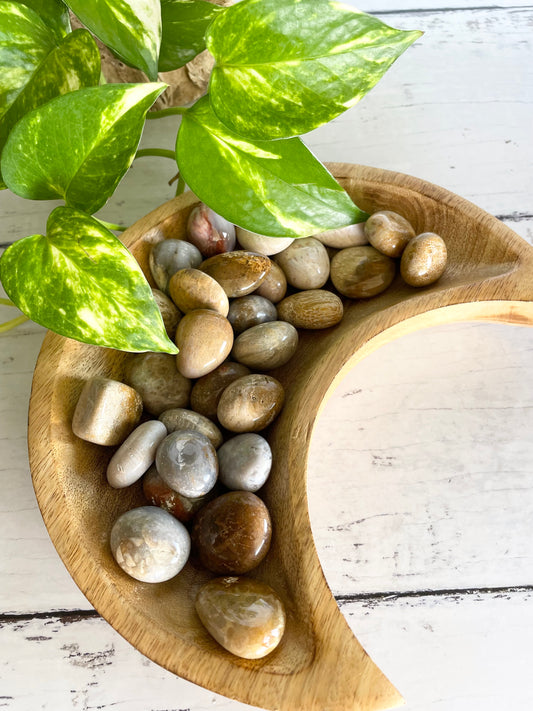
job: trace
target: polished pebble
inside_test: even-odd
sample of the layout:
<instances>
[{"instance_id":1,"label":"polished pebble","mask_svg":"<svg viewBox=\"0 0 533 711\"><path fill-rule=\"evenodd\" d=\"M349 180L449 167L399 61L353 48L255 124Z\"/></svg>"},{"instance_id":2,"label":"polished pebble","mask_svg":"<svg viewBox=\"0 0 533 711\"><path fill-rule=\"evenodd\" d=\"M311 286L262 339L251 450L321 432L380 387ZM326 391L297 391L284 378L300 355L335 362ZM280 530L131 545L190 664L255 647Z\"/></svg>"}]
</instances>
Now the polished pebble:
<instances>
[{"instance_id":1,"label":"polished pebble","mask_svg":"<svg viewBox=\"0 0 533 711\"><path fill-rule=\"evenodd\" d=\"M259 659L271 653L278 645L284 633L286 617L282 601L273 589L265 583L250 578L238 577L226 577L212 580L204 584L198 592L195 605L199 617L206 629L219 644L234 655L247 659Z\"/></svg>"},{"instance_id":2,"label":"polished pebble","mask_svg":"<svg viewBox=\"0 0 533 711\"><path fill-rule=\"evenodd\" d=\"M272 465L272 452L269 444L265 438L256 433L244 433L228 439L220 448L217 453L219 464L219 479L228 489L255 492L262 487L268 478Z\"/></svg>"},{"instance_id":3,"label":"polished pebble","mask_svg":"<svg viewBox=\"0 0 533 711\"><path fill-rule=\"evenodd\" d=\"M190 536L184 525L169 513L160 508L152 506L144 506L124 512L117 520L111 530L110 543L112 554L118 564L128 575L142 582L154 583L163 582L172 578L181 571L188 559L190 551Z\"/></svg>"},{"instance_id":4,"label":"polished pebble","mask_svg":"<svg viewBox=\"0 0 533 711\"><path fill-rule=\"evenodd\" d=\"M249 294L259 286L270 270L271 260L266 256L243 250L239 250L209 258L202 263L201 270L207 273L220 283L229 298L235 298Z\"/></svg>"},{"instance_id":5,"label":"polished pebble","mask_svg":"<svg viewBox=\"0 0 533 711\"><path fill-rule=\"evenodd\" d=\"M338 292L345 296L352 298L366 298L374 296L388 288L395 276L395 265L394 261L371 246L361 246L344 249L338 252L331 261L331 279Z\"/></svg>"},{"instance_id":6,"label":"polished pebble","mask_svg":"<svg viewBox=\"0 0 533 711\"><path fill-rule=\"evenodd\" d=\"M215 449L207 437L197 432L188 430L179 430L168 435L159 446L156 453L156 467L163 480L175 491L184 496L194 498L206 495L215 485L218 474L218 464Z\"/></svg>"},{"instance_id":7,"label":"polished pebble","mask_svg":"<svg viewBox=\"0 0 533 711\"><path fill-rule=\"evenodd\" d=\"M198 510L208 502L212 496L213 489L207 494L200 497L192 498L183 496L169 487L159 474L154 464L148 469L143 478L143 492L146 498L152 505L157 506L167 511L178 519L183 522L191 521Z\"/></svg>"},{"instance_id":8,"label":"polished pebble","mask_svg":"<svg viewBox=\"0 0 533 711\"><path fill-rule=\"evenodd\" d=\"M170 279L174 273L184 268L194 268L200 265L202 261L202 256L199 250L192 244L184 240L176 239L168 239L155 244L150 253L150 268L154 279L159 289L165 293L168 293L168 287Z\"/></svg>"},{"instance_id":9,"label":"polished pebble","mask_svg":"<svg viewBox=\"0 0 533 711\"><path fill-rule=\"evenodd\" d=\"M271 376L259 374L252 374L237 379L224 390L220 398L217 410L218 419L221 425L232 432L257 432L268 426L278 415L284 405L284 389L280 382Z\"/></svg>"},{"instance_id":10,"label":"polished pebble","mask_svg":"<svg viewBox=\"0 0 533 711\"><path fill-rule=\"evenodd\" d=\"M219 283L207 274L197 269L182 269L172 276L169 283L169 292L172 300L184 314L196 309L210 309L218 312L223 316L227 316L229 308L228 297Z\"/></svg>"},{"instance_id":11,"label":"polished pebble","mask_svg":"<svg viewBox=\"0 0 533 711\"><path fill-rule=\"evenodd\" d=\"M176 344L179 348L179 352L176 357L177 368L182 375L188 378L199 378L213 370L223 362L231 351L233 343L233 330L228 320L217 312L205 309L199 309L186 314L179 323L176 333Z\"/></svg>"},{"instance_id":12,"label":"polished pebble","mask_svg":"<svg viewBox=\"0 0 533 711\"><path fill-rule=\"evenodd\" d=\"M330 262L327 251L323 244L315 238L310 237L295 240L289 247L275 256L275 260L285 274L288 283L298 289L316 289L322 287L328 279L330 270Z\"/></svg>"},{"instance_id":13,"label":"polished pebble","mask_svg":"<svg viewBox=\"0 0 533 711\"><path fill-rule=\"evenodd\" d=\"M242 376L250 374L250 370L242 364L229 361L226 361L209 373L198 380L192 388L190 401L192 409L201 414L211 419L216 419L218 403L224 389L233 382Z\"/></svg>"},{"instance_id":14,"label":"polished pebble","mask_svg":"<svg viewBox=\"0 0 533 711\"><path fill-rule=\"evenodd\" d=\"M73 415L72 428L74 434L84 440L97 444L111 446L120 444L126 439L136 426L141 418L143 405L141 395L133 388L121 382L101 377L95 377L86 381L82 390Z\"/></svg>"},{"instance_id":15,"label":"polished pebble","mask_svg":"<svg viewBox=\"0 0 533 711\"><path fill-rule=\"evenodd\" d=\"M285 365L296 352L298 344L298 334L294 326L284 321L271 321L266 323L262 323L246 330L235 339L232 352L232 358L254 370L270 370Z\"/></svg>"},{"instance_id":16,"label":"polished pebble","mask_svg":"<svg viewBox=\"0 0 533 711\"><path fill-rule=\"evenodd\" d=\"M198 432L208 438L216 450L222 444L223 438L219 428L209 419L203 415L192 410L180 408L176 408L164 412L160 415L159 419L165 426L169 433L179 430L190 430Z\"/></svg>"},{"instance_id":17,"label":"polished pebble","mask_svg":"<svg viewBox=\"0 0 533 711\"><path fill-rule=\"evenodd\" d=\"M153 288L152 291L155 301L160 311L167 334L172 341L174 339L177 326L182 315L171 299L168 298L168 296L158 289Z\"/></svg>"},{"instance_id":18,"label":"polished pebble","mask_svg":"<svg viewBox=\"0 0 533 711\"><path fill-rule=\"evenodd\" d=\"M267 299L255 294L251 294L233 300L229 308L228 317L235 333L240 333L247 329L262 323L277 320L277 311L275 305Z\"/></svg>"},{"instance_id":19,"label":"polished pebble","mask_svg":"<svg viewBox=\"0 0 533 711\"><path fill-rule=\"evenodd\" d=\"M234 225L208 207L204 204L200 204L192 210L187 223L187 239L198 248L204 257L209 257L235 249L236 239L235 229Z\"/></svg>"},{"instance_id":20,"label":"polished pebble","mask_svg":"<svg viewBox=\"0 0 533 711\"><path fill-rule=\"evenodd\" d=\"M142 476L154 462L157 448L162 441L167 435L167 430L162 422L151 420L141 424L129 435L112 457L107 468L107 481L113 488L123 488L132 484Z\"/></svg>"},{"instance_id":21,"label":"polished pebble","mask_svg":"<svg viewBox=\"0 0 533 711\"><path fill-rule=\"evenodd\" d=\"M177 370L175 356L169 354L147 352L149 353L133 354L127 358L124 374L124 381L137 390L141 396L146 410L157 417L164 411L176 407L186 407L189 402L189 397L192 385L191 381Z\"/></svg>"},{"instance_id":22,"label":"polished pebble","mask_svg":"<svg viewBox=\"0 0 533 711\"><path fill-rule=\"evenodd\" d=\"M274 304L278 303L285 296L287 289L287 279L281 267L274 261L271 262L271 267L265 278L254 292L254 294L265 297Z\"/></svg>"},{"instance_id":23,"label":"polished pebble","mask_svg":"<svg viewBox=\"0 0 533 711\"><path fill-rule=\"evenodd\" d=\"M270 515L267 508L261 499L251 492L233 491L218 497L210 502L199 511L195 519L191 535L194 549L204 567L213 572L221 574L240 574L252 570L265 558L270 546L272 530Z\"/></svg>"},{"instance_id":24,"label":"polished pebble","mask_svg":"<svg viewBox=\"0 0 533 711\"><path fill-rule=\"evenodd\" d=\"M447 251L445 242L438 234L427 232L414 237L407 246L402 256L400 268L402 277L407 284L417 287L430 285L439 279L445 271L447 260Z\"/></svg>"},{"instance_id":25,"label":"polished pebble","mask_svg":"<svg viewBox=\"0 0 533 711\"><path fill-rule=\"evenodd\" d=\"M280 320L286 321L297 328L314 330L332 327L340 322L343 316L343 305L341 299L335 294L329 291L321 290L307 290L296 293L283 299L278 305L278 314Z\"/></svg>"},{"instance_id":26,"label":"polished pebble","mask_svg":"<svg viewBox=\"0 0 533 711\"><path fill-rule=\"evenodd\" d=\"M236 232L238 241L242 248L268 256L276 254L288 247L294 240L294 238L288 237L271 237L265 236L237 227Z\"/></svg>"},{"instance_id":27,"label":"polished pebble","mask_svg":"<svg viewBox=\"0 0 533 711\"><path fill-rule=\"evenodd\" d=\"M370 216L365 224L365 233L371 245L383 254L395 258L400 257L408 242L415 236L415 232L411 224L402 216L392 211L385 210L374 213Z\"/></svg>"},{"instance_id":28,"label":"polished pebble","mask_svg":"<svg viewBox=\"0 0 533 711\"><path fill-rule=\"evenodd\" d=\"M327 247L338 249L343 249L349 247L363 245L368 243L364 228L365 223L357 223L340 228L330 230L314 235L314 238L318 240Z\"/></svg>"}]
</instances>

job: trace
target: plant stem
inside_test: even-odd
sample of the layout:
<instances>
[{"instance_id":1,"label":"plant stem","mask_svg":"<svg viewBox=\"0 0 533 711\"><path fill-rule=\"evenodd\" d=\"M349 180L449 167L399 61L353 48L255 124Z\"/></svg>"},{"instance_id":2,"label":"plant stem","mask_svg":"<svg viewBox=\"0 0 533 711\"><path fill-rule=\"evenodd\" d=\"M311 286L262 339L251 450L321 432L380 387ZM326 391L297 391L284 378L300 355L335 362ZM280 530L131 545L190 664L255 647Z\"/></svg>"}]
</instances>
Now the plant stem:
<instances>
[{"instance_id":1,"label":"plant stem","mask_svg":"<svg viewBox=\"0 0 533 711\"><path fill-rule=\"evenodd\" d=\"M22 315L5 323L0 324L0 333L4 333L29 320L28 316Z\"/></svg>"},{"instance_id":2,"label":"plant stem","mask_svg":"<svg viewBox=\"0 0 533 711\"><path fill-rule=\"evenodd\" d=\"M171 107L156 111L149 111L146 116L146 118L151 120L154 119L165 118L163 117L174 115L182 115L189 109L182 107Z\"/></svg>"},{"instance_id":3,"label":"plant stem","mask_svg":"<svg viewBox=\"0 0 533 711\"><path fill-rule=\"evenodd\" d=\"M99 218L95 217L96 220L105 227L110 230L119 231L124 231L128 228L127 227L122 225L117 224L108 222Z\"/></svg>"},{"instance_id":4,"label":"plant stem","mask_svg":"<svg viewBox=\"0 0 533 711\"><path fill-rule=\"evenodd\" d=\"M143 149L139 149L135 155L135 159L148 156L163 157L168 158L175 161L175 155L174 151L168 149L152 148L147 148Z\"/></svg>"},{"instance_id":5,"label":"plant stem","mask_svg":"<svg viewBox=\"0 0 533 711\"><path fill-rule=\"evenodd\" d=\"M16 306L11 300L4 298L0 298L0 304L6 306L16 307Z\"/></svg>"},{"instance_id":6,"label":"plant stem","mask_svg":"<svg viewBox=\"0 0 533 711\"><path fill-rule=\"evenodd\" d=\"M185 191L186 185L186 184L183 178L180 173L178 180L176 191L176 196L180 195Z\"/></svg>"}]
</instances>

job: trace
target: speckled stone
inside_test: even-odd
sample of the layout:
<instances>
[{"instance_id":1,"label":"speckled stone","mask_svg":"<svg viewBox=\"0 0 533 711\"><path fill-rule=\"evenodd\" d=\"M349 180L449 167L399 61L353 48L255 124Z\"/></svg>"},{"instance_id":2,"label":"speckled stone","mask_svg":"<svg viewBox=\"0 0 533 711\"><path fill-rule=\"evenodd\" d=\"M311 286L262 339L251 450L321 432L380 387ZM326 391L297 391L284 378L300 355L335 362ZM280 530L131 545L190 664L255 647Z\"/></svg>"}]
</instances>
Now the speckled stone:
<instances>
[{"instance_id":1,"label":"speckled stone","mask_svg":"<svg viewBox=\"0 0 533 711\"><path fill-rule=\"evenodd\" d=\"M274 261L271 262L271 267L265 278L259 286L254 292L256 294L264 297L276 305L285 296L287 289L287 279L281 267Z\"/></svg>"},{"instance_id":2,"label":"speckled stone","mask_svg":"<svg viewBox=\"0 0 533 711\"><path fill-rule=\"evenodd\" d=\"M266 555L270 546L272 528L269 512L262 500L251 492L233 491L216 498L200 510L195 518L191 536L194 548L203 566L213 572L221 574L241 574L249 571L258 566Z\"/></svg>"},{"instance_id":3,"label":"speckled stone","mask_svg":"<svg viewBox=\"0 0 533 711\"><path fill-rule=\"evenodd\" d=\"M152 292L157 305L160 311L167 334L172 341L175 336L177 326L182 316L182 314L168 296L158 289L153 288Z\"/></svg>"},{"instance_id":4,"label":"speckled stone","mask_svg":"<svg viewBox=\"0 0 533 711\"><path fill-rule=\"evenodd\" d=\"M357 223L341 228L330 230L314 235L314 237L327 247L338 249L342 249L354 246L364 245L368 243L364 228L365 223Z\"/></svg>"},{"instance_id":5,"label":"speckled stone","mask_svg":"<svg viewBox=\"0 0 533 711\"><path fill-rule=\"evenodd\" d=\"M189 409L176 408L166 411L160 415L159 419L165 426L169 433L179 430L189 430L198 432L208 438L212 445L216 449L223 443L223 437L218 427L209 419L201 414Z\"/></svg>"},{"instance_id":6,"label":"speckled stone","mask_svg":"<svg viewBox=\"0 0 533 711\"><path fill-rule=\"evenodd\" d=\"M393 282L396 267L394 261L371 246L361 246L340 250L334 257L331 264L331 279L338 292L345 296L352 298L366 298L374 296L385 290Z\"/></svg>"},{"instance_id":7,"label":"speckled stone","mask_svg":"<svg viewBox=\"0 0 533 711\"><path fill-rule=\"evenodd\" d=\"M221 425L232 432L257 432L268 426L278 415L284 405L284 389L280 382L271 376L258 374L252 374L237 379L224 390L219 401L217 412L218 419Z\"/></svg>"},{"instance_id":8,"label":"speckled stone","mask_svg":"<svg viewBox=\"0 0 533 711\"><path fill-rule=\"evenodd\" d=\"M269 476L272 465L272 451L266 439L257 433L244 433L228 439L220 448L217 453L219 464L219 479L228 489L255 492L263 486Z\"/></svg>"},{"instance_id":9,"label":"speckled stone","mask_svg":"<svg viewBox=\"0 0 533 711\"><path fill-rule=\"evenodd\" d=\"M415 231L409 222L402 216L392 211L384 210L375 213L371 215L365 224L365 233L371 245L379 251L387 256L395 258L400 257L407 244L415 235Z\"/></svg>"},{"instance_id":10,"label":"speckled stone","mask_svg":"<svg viewBox=\"0 0 533 711\"><path fill-rule=\"evenodd\" d=\"M175 356L168 354L147 352L149 353L133 354L127 358L124 374L124 381L137 390L141 396L146 410L157 417L164 411L176 407L186 407L189 402L189 397L192 385L191 381L177 370Z\"/></svg>"},{"instance_id":11,"label":"speckled stone","mask_svg":"<svg viewBox=\"0 0 533 711\"><path fill-rule=\"evenodd\" d=\"M288 283L298 289L316 289L322 287L328 279L330 270L330 263L327 251L323 244L315 238L310 238L297 239L286 249L275 256L275 260L285 274Z\"/></svg>"},{"instance_id":12,"label":"speckled stone","mask_svg":"<svg viewBox=\"0 0 533 711\"><path fill-rule=\"evenodd\" d=\"M273 321L263 323L248 329L239 335L235 340L231 357L252 369L261 371L270 370L285 365L296 352L298 344L298 334L294 326L284 321Z\"/></svg>"},{"instance_id":13,"label":"speckled stone","mask_svg":"<svg viewBox=\"0 0 533 711\"><path fill-rule=\"evenodd\" d=\"M267 299L256 294L251 294L233 300L229 308L228 317L235 333L240 333L247 329L262 323L277 320L277 311L275 305Z\"/></svg>"},{"instance_id":14,"label":"speckled stone","mask_svg":"<svg viewBox=\"0 0 533 711\"><path fill-rule=\"evenodd\" d=\"M163 480L175 491L184 496L192 498L203 496L209 492L215 485L218 474L218 462L215 449L207 437L197 432L186 430L179 430L168 435L159 446L156 453L156 467Z\"/></svg>"},{"instance_id":15,"label":"speckled stone","mask_svg":"<svg viewBox=\"0 0 533 711\"><path fill-rule=\"evenodd\" d=\"M242 364L226 361L213 371L199 379L192 388L191 395L191 408L197 412L211 419L216 419L218 403L224 389L233 382L242 376L250 374L250 370Z\"/></svg>"},{"instance_id":16,"label":"speckled stone","mask_svg":"<svg viewBox=\"0 0 533 711\"><path fill-rule=\"evenodd\" d=\"M242 248L268 256L276 254L285 249L294 241L294 238L288 237L271 237L265 236L237 227L236 232L238 241Z\"/></svg>"},{"instance_id":17,"label":"speckled stone","mask_svg":"<svg viewBox=\"0 0 533 711\"><path fill-rule=\"evenodd\" d=\"M107 468L107 481L113 488L123 488L132 484L140 478L154 462L157 448L162 441L167 435L167 429L161 422L152 420L140 424L126 439L112 457Z\"/></svg>"},{"instance_id":18,"label":"speckled stone","mask_svg":"<svg viewBox=\"0 0 533 711\"><path fill-rule=\"evenodd\" d=\"M148 469L143 478L143 492L146 498L152 505L157 506L167 511L179 520L183 522L191 521L198 510L208 502L212 497L214 488L207 494L201 497L191 498L183 496L171 489L164 481L157 471L157 469L154 464Z\"/></svg>"},{"instance_id":19,"label":"speckled stone","mask_svg":"<svg viewBox=\"0 0 533 711\"><path fill-rule=\"evenodd\" d=\"M143 403L140 394L133 388L121 382L101 377L95 377L86 381L82 390L73 415L72 427L74 434L84 440L97 444L111 446L121 444L129 435L139 422L142 414Z\"/></svg>"},{"instance_id":20,"label":"speckled stone","mask_svg":"<svg viewBox=\"0 0 533 711\"><path fill-rule=\"evenodd\" d=\"M402 256L400 268L402 277L407 284L417 287L427 286L438 280L445 271L447 260L447 251L445 242L438 234L427 232L414 237L407 246Z\"/></svg>"},{"instance_id":21,"label":"speckled stone","mask_svg":"<svg viewBox=\"0 0 533 711\"><path fill-rule=\"evenodd\" d=\"M196 609L201 621L213 638L230 653L245 659L259 659L271 653L278 645L283 635L285 627L285 613L283 604L279 597L271 587L264 583L250 578L227 577L212 580L202 586L196 598Z\"/></svg>"},{"instance_id":22,"label":"speckled stone","mask_svg":"<svg viewBox=\"0 0 533 711\"><path fill-rule=\"evenodd\" d=\"M332 327L340 322L343 316L343 305L341 299L335 294L326 290L305 290L287 297L278 304L278 312L280 320L286 321L297 328L314 330Z\"/></svg>"},{"instance_id":23,"label":"speckled stone","mask_svg":"<svg viewBox=\"0 0 533 711\"><path fill-rule=\"evenodd\" d=\"M150 268L154 279L159 289L165 293L168 293L168 287L170 279L175 272L185 268L194 268L200 265L202 261L202 256L199 250L192 244L184 240L174 239L167 239L156 244L151 251L150 256Z\"/></svg>"},{"instance_id":24,"label":"speckled stone","mask_svg":"<svg viewBox=\"0 0 533 711\"><path fill-rule=\"evenodd\" d=\"M158 507L144 506L126 512L119 517L111 530L110 543L112 554L118 564L128 575L142 582L157 583L171 579L181 571L187 561L190 551L190 536L184 525L166 511Z\"/></svg>"},{"instance_id":25,"label":"speckled stone","mask_svg":"<svg viewBox=\"0 0 533 711\"><path fill-rule=\"evenodd\" d=\"M182 269L172 276L169 283L169 292L173 301L184 314L196 309L208 309L216 311L223 316L227 316L229 308L228 298L220 284L207 274L197 269Z\"/></svg>"},{"instance_id":26,"label":"speckled stone","mask_svg":"<svg viewBox=\"0 0 533 711\"><path fill-rule=\"evenodd\" d=\"M204 257L210 257L215 255L233 250L235 248L236 240L235 229L234 225L208 207L204 204L200 204L192 210L187 223L187 239L198 248Z\"/></svg>"},{"instance_id":27,"label":"speckled stone","mask_svg":"<svg viewBox=\"0 0 533 711\"><path fill-rule=\"evenodd\" d=\"M207 273L220 283L229 298L237 298L253 292L262 282L270 270L271 260L266 256L243 250L239 250L209 258L202 263L201 270Z\"/></svg>"},{"instance_id":28,"label":"speckled stone","mask_svg":"<svg viewBox=\"0 0 533 711\"><path fill-rule=\"evenodd\" d=\"M177 368L182 375L189 378L200 378L216 368L224 361L231 351L233 343L233 330L228 320L217 312L205 309L198 309L185 315L179 323L176 333L176 344L180 351L176 357Z\"/></svg>"}]
</instances>

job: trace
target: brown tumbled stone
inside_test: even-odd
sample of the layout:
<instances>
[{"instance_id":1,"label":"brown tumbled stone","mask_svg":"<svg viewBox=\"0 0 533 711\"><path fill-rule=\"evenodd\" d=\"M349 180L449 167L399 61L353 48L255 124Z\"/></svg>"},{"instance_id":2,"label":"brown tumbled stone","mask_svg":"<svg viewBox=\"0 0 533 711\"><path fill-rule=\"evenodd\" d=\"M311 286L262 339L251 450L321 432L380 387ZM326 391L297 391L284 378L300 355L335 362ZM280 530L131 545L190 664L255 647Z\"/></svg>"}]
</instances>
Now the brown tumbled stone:
<instances>
[{"instance_id":1,"label":"brown tumbled stone","mask_svg":"<svg viewBox=\"0 0 533 711\"><path fill-rule=\"evenodd\" d=\"M124 375L124 381L140 393L145 409L155 416L159 416L163 411L176 407L186 407L189 402L189 397L192 385L191 381L177 370L175 356L169 354L148 352L139 354L132 354L127 358Z\"/></svg>"},{"instance_id":2,"label":"brown tumbled stone","mask_svg":"<svg viewBox=\"0 0 533 711\"><path fill-rule=\"evenodd\" d=\"M168 433L180 430L189 430L197 432L207 437L216 449L223 443L223 437L218 427L209 419L203 415L188 409L180 408L176 408L165 411L159 416L159 420L165 425Z\"/></svg>"},{"instance_id":3,"label":"brown tumbled stone","mask_svg":"<svg viewBox=\"0 0 533 711\"><path fill-rule=\"evenodd\" d=\"M219 313L223 316L227 316L229 308L228 298L220 284L214 279L199 269L181 269L172 276L169 283L169 292L173 301L184 314L197 309L210 309Z\"/></svg>"},{"instance_id":4,"label":"brown tumbled stone","mask_svg":"<svg viewBox=\"0 0 533 711\"><path fill-rule=\"evenodd\" d=\"M224 361L229 354L233 344L233 331L231 325L227 319L217 312L205 309L199 309L186 314L179 323L176 334L176 344L180 350L176 357L177 368L182 375L191 378L199 378L213 370Z\"/></svg>"},{"instance_id":5,"label":"brown tumbled stone","mask_svg":"<svg viewBox=\"0 0 533 711\"><path fill-rule=\"evenodd\" d=\"M441 277L445 269L447 261L447 249L444 241L438 234L427 232L414 237L407 246L402 256L400 268L402 276L406 283L412 286L419 287L430 285Z\"/></svg>"},{"instance_id":6,"label":"brown tumbled stone","mask_svg":"<svg viewBox=\"0 0 533 711\"><path fill-rule=\"evenodd\" d=\"M248 572L259 565L266 555L270 546L272 527L268 509L260 498L251 492L235 491L223 495L213 500L200 510L195 519L192 531L192 541L201 563L210 571L222 574L232 573L237 574Z\"/></svg>"},{"instance_id":7,"label":"brown tumbled stone","mask_svg":"<svg viewBox=\"0 0 533 711\"><path fill-rule=\"evenodd\" d=\"M258 288L270 269L271 263L270 259L266 256L243 250L239 250L214 256L204 261L201 266L201 270L213 277L223 288L229 298L234 298L246 295Z\"/></svg>"},{"instance_id":8,"label":"brown tumbled stone","mask_svg":"<svg viewBox=\"0 0 533 711\"><path fill-rule=\"evenodd\" d=\"M284 321L270 321L247 329L236 338L233 346L232 357L253 370L270 370L285 365L295 353L298 345L298 334L294 326Z\"/></svg>"},{"instance_id":9,"label":"brown tumbled stone","mask_svg":"<svg viewBox=\"0 0 533 711\"><path fill-rule=\"evenodd\" d=\"M255 432L264 429L277 417L284 404L284 389L280 382L271 376L259 374L252 374L237 379L224 390L218 404L217 413L218 419L221 425L232 432Z\"/></svg>"},{"instance_id":10,"label":"brown tumbled stone","mask_svg":"<svg viewBox=\"0 0 533 711\"><path fill-rule=\"evenodd\" d=\"M339 323L343 316L343 307L341 299L335 294L326 290L305 290L287 297L278 304L278 312L280 320L286 321L297 328L306 329L321 329L331 327Z\"/></svg>"},{"instance_id":11,"label":"brown tumbled stone","mask_svg":"<svg viewBox=\"0 0 533 711\"><path fill-rule=\"evenodd\" d=\"M374 213L370 216L365 224L365 233L371 245L383 254L393 258L400 257L407 244L415 235L415 231L409 222L402 216L392 211L385 210Z\"/></svg>"},{"instance_id":12,"label":"brown tumbled stone","mask_svg":"<svg viewBox=\"0 0 533 711\"><path fill-rule=\"evenodd\" d=\"M256 294L251 294L233 300L229 308L228 319L232 325L235 333L240 333L247 329L262 323L277 320L277 310L273 303L261 296Z\"/></svg>"},{"instance_id":13,"label":"brown tumbled stone","mask_svg":"<svg viewBox=\"0 0 533 711\"><path fill-rule=\"evenodd\" d=\"M157 305L160 311L167 334L172 340L174 339L177 326L182 316L182 314L168 296L158 289L153 288L152 292Z\"/></svg>"},{"instance_id":14,"label":"brown tumbled stone","mask_svg":"<svg viewBox=\"0 0 533 711\"><path fill-rule=\"evenodd\" d=\"M334 257L331 264L331 279L335 287L341 294L350 298L366 298L374 296L385 290L393 281L395 274L395 265L394 261L371 246L358 246L339 251Z\"/></svg>"},{"instance_id":15,"label":"brown tumbled stone","mask_svg":"<svg viewBox=\"0 0 533 711\"><path fill-rule=\"evenodd\" d=\"M285 613L283 604L279 597L271 587L264 583L250 578L239 577L226 577L209 581L199 590L196 600L196 610L206 629L220 645L233 654L246 659L258 659L267 655L277 647L283 635L285 627Z\"/></svg>"},{"instance_id":16,"label":"brown tumbled stone","mask_svg":"<svg viewBox=\"0 0 533 711\"><path fill-rule=\"evenodd\" d=\"M365 234L364 223L358 223L339 228L330 230L314 235L314 237L327 247L340 249L367 244L368 240Z\"/></svg>"},{"instance_id":17,"label":"brown tumbled stone","mask_svg":"<svg viewBox=\"0 0 533 711\"><path fill-rule=\"evenodd\" d=\"M169 512L179 520L185 522L192 520L197 511L209 501L212 495L212 490L202 497L190 498L183 496L172 489L167 485L159 474L155 465L148 469L143 478L143 492L146 498L152 505L157 506Z\"/></svg>"},{"instance_id":18,"label":"brown tumbled stone","mask_svg":"<svg viewBox=\"0 0 533 711\"><path fill-rule=\"evenodd\" d=\"M287 289L287 280L282 268L272 260L271 267L265 278L259 286L253 293L264 297L276 305L285 296Z\"/></svg>"},{"instance_id":19,"label":"brown tumbled stone","mask_svg":"<svg viewBox=\"0 0 533 711\"><path fill-rule=\"evenodd\" d=\"M319 240L311 237L296 240L287 248L275 256L275 260L285 274L288 283L298 289L316 289L322 287L328 279L330 270L330 262L326 248Z\"/></svg>"},{"instance_id":20,"label":"brown tumbled stone","mask_svg":"<svg viewBox=\"0 0 533 711\"><path fill-rule=\"evenodd\" d=\"M193 387L191 393L191 408L197 412L211 419L216 419L218 404L223 391L226 387L239 378L244 376L250 374L250 370L243 364L227 361L219 366L214 370L198 380Z\"/></svg>"}]
</instances>

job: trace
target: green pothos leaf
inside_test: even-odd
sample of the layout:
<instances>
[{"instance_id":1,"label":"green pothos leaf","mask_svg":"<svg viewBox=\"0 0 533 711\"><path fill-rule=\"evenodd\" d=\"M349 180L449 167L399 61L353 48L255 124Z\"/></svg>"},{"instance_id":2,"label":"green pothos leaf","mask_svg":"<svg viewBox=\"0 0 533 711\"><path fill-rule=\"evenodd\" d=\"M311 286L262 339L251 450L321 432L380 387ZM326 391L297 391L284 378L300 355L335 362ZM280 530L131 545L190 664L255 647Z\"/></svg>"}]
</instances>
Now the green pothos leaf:
<instances>
[{"instance_id":1,"label":"green pothos leaf","mask_svg":"<svg viewBox=\"0 0 533 711\"><path fill-rule=\"evenodd\" d=\"M63 198L68 205L92 214L100 209L113 192L132 162L141 136L146 112L167 85L159 83L148 84L112 84L82 89L57 97L24 116L11 131L2 154L1 168L4 181L11 191L22 197L33 199L46 199Z\"/></svg>"},{"instance_id":2,"label":"green pothos leaf","mask_svg":"<svg viewBox=\"0 0 533 711\"><path fill-rule=\"evenodd\" d=\"M247 140L227 129L215 115L206 96L199 100L183 117L178 135L176 151L179 168L184 180L199 198L231 222L259 234L273 236L306 236L366 219L367 215L355 206L348 195L325 168L298 138L276 141L257 141Z\"/></svg>"},{"instance_id":3,"label":"green pothos leaf","mask_svg":"<svg viewBox=\"0 0 533 711\"><path fill-rule=\"evenodd\" d=\"M66 207L58 207L49 216L46 235L33 235L17 241L7 249L0 259L0 278L9 297L29 318L59 334L84 342L134 352L150 350L177 353L177 348L167 337L160 313L153 299L151 290L135 259L118 239L95 219L79 211Z\"/></svg>"},{"instance_id":4,"label":"green pothos leaf","mask_svg":"<svg viewBox=\"0 0 533 711\"><path fill-rule=\"evenodd\" d=\"M18 0L23 4L34 10L51 30L56 34L57 39L61 39L71 31L69 14L67 6L60 0Z\"/></svg>"},{"instance_id":5,"label":"green pothos leaf","mask_svg":"<svg viewBox=\"0 0 533 711\"><path fill-rule=\"evenodd\" d=\"M271 139L298 135L309 131L331 120L359 101L378 81L392 64L422 33L392 29L376 18L333 0L243 0L216 17L207 30L207 47L217 61L210 80L211 100L216 114L232 130L255 139Z\"/></svg>"}]
</instances>

